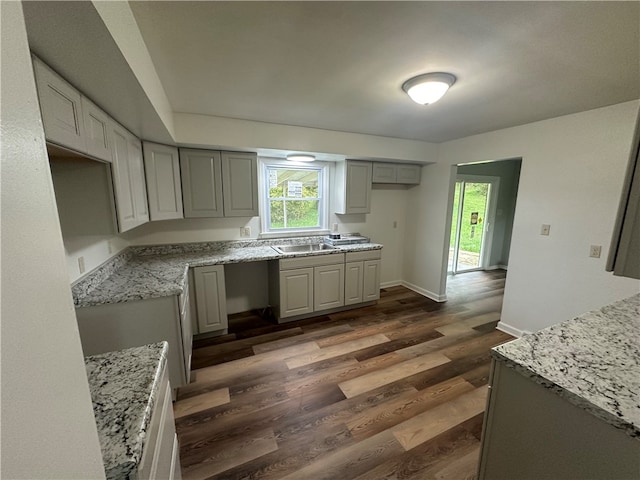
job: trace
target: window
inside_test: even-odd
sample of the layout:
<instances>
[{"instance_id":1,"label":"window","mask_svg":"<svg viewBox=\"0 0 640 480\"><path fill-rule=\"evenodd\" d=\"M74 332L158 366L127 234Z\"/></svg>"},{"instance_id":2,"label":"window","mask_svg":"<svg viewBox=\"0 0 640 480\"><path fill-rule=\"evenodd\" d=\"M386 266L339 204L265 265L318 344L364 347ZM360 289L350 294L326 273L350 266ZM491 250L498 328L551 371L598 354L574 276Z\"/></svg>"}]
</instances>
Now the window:
<instances>
[{"instance_id":1,"label":"window","mask_svg":"<svg viewBox=\"0 0 640 480\"><path fill-rule=\"evenodd\" d=\"M327 229L326 211L327 213L326 176L327 166L322 164L306 165L300 165L282 161L273 160L269 161L263 160L261 186L262 210L261 215L262 219L263 233L289 233L299 231L319 231Z\"/></svg>"}]
</instances>

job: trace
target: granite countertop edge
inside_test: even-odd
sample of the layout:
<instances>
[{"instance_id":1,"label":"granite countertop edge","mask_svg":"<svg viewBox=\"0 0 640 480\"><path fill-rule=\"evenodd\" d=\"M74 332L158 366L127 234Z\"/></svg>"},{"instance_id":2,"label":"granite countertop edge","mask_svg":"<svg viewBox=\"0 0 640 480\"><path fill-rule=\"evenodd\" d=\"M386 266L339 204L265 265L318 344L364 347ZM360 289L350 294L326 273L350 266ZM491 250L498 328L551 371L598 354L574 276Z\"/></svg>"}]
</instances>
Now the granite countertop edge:
<instances>
[{"instance_id":1,"label":"granite countertop edge","mask_svg":"<svg viewBox=\"0 0 640 480\"><path fill-rule=\"evenodd\" d=\"M161 246L154 247L159 253L139 255L128 255L127 261L118 266L109 276L96 285L91 285L89 290L81 294L74 290L74 304L78 308L181 295L184 291L189 268L203 266L222 265L325 255L382 249L383 245L375 243L364 243L338 246L334 249L311 252L281 254L272 248L273 240L261 245L253 242L244 246L233 246L212 251L172 252L172 246L167 246L164 254Z\"/></svg>"},{"instance_id":2,"label":"granite countertop edge","mask_svg":"<svg viewBox=\"0 0 640 480\"><path fill-rule=\"evenodd\" d=\"M583 409L618 429L623 430L630 436L640 439L640 427L628 422L596 405L578 393L576 393L552 380L517 362L492 349L492 355L496 360L504 362L505 366L528 378L565 399L575 406Z\"/></svg>"},{"instance_id":3,"label":"granite countertop edge","mask_svg":"<svg viewBox=\"0 0 640 480\"><path fill-rule=\"evenodd\" d=\"M147 439L147 432L156 403L161 379L166 366L168 351L167 341L158 343L85 357L85 362L94 412L107 480L130 478L130 474L139 466Z\"/></svg>"},{"instance_id":4,"label":"granite countertop edge","mask_svg":"<svg viewBox=\"0 0 640 480\"><path fill-rule=\"evenodd\" d=\"M494 359L563 398L572 404L588 412L634 438L640 440L640 293L535 332L493 348L490 353Z\"/></svg>"}]
</instances>

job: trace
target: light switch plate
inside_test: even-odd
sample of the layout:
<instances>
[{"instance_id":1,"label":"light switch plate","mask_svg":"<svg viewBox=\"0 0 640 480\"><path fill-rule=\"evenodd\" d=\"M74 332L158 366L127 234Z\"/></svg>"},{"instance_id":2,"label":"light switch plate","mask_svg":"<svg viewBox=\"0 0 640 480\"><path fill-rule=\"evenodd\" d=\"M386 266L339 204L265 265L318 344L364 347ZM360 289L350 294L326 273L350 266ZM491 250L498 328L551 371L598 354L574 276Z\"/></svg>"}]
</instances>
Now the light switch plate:
<instances>
[{"instance_id":1,"label":"light switch plate","mask_svg":"<svg viewBox=\"0 0 640 480\"><path fill-rule=\"evenodd\" d=\"M590 247L590 251L589 256L593 258L600 258L601 254L601 246L599 245L591 245Z\"/></svg>"},{"instance_id":2,"label":"light switch plate","mask_svg":"<svg viewBox=\"0 0 640 480\"><path fill-rule=\"evenodd\" d=\"M540 235L543 235L548 236L550 233L550 225L546 224L543 224L541 227Z\"/></svg>"}]
</instances>

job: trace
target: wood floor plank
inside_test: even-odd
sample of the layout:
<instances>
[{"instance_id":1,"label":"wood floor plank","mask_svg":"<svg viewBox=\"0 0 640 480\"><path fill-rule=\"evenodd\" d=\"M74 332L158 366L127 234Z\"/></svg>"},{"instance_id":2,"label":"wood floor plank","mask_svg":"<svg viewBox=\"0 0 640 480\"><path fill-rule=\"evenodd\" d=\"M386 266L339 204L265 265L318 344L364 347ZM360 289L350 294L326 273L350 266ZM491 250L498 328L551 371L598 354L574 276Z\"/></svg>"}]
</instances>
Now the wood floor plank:
<instances>
[{"instance_id":1,"label":"wood floor plank","mask_svg":"<svg viewBox=\"0 0 640 480\"><path fill-rule=\"evenodd\" d=\"M188 398L182 401L178 401L174 403L174 418L180 418L184 416L199 412L203 410L226 404L230 402L229 389L225 387Z\"/></svg>"},{"instance_id":2,"label":"wood floor plank","mask_svg":"<svg viewBox=\"0 0 640 480\"><path fill-rule=\"evenodd\" d=\"M399 285L383 289L376 305L277 325L260 311L230 315L228 335L195 340L193 382L179 389L174 411L184 478L278 480L284 478L359 480L400 479L473 478L477 465L490 363L490 348L512 337L494 330L501 310L505 271L473 272L448 279L447 302L437 303Z\"/></svg>"},{"instance_id":3,"label":"wood floor plank","mask_svg":"<svg viewBox=\"0 0 640 480\"><path fill-rule=\"evenodd\" d=\"M423 390L412 392L369 409L361 414L350 419L346 423L354 437L365 437L370 435L395 426L415 416L467 392L474 390L474 386L461 377L455 377Z\"/></svg>"},{"instance_id":4,"label":"wood floor plank","mask_svg":"<svg viewBox=\"0 0 640 480\"><path fill-rule=\"evenodd\" d=\"M392 434L388 430L349 446L341 449L320 461L316 461L284 477L285 480L331 480L349 478L356 475L360 472L366 472L378 464L402 452L402 448Z\"/></svg>"},{"instance_id":5,"label":"wood floor plank","mask_svg":"<svg viewBox=\"0 0 640 480\"><path fill-rule=\"evenodd\" d=\"M378 345L382 343L389 342L389 338L382 334L377 334L337 344L328 347L291 357L285 360L286 365L291 369L339 356L355 352L371 346Z\"/></svg>"},{"instance_id":6,"label":"wood floor plank","mask_svg":"<svg viewBox=\"0 0 640 480\"><path fill-rule=\"evenodd\" d=\"M267 453L277 450L278 446L272 429L264 429L263 431L249 437L239 439L231 445L225 445L225 448L221 448L212 451L210 456L203 461L192 466L182 469L183 480L197 480L204 479L261 456Z\"/></svg>"},{"instance_id":7,"label":"wood floor plank","mask_svg":"<svg viewBox=\"0 0 640 480\"><path fill-rule=\"evenodd\" d=\"M436 472L434 476L436 480L475 480L479 462L480 450L480 445L477 446L460 458L450 463L442 469Z\"/></svg>"},{"instance_id":8,"label":"wood floor plank","mask_svg":"<svg viewBox=\"0 0 640 480\"><path fill-rule=\"evenodd\" d=\"M399 380L412 374L427 370L450 361L447 357L438 353L433 353L407 360L380 370L369 373L356 378L339 383L340 387L347 397L350 398L386 384Z\"/></svg>"},{"instance_id":9,"label":"wood floor plank","mask_svg":"<svg viewBox=\"0 0 640 480\"><path fill-rule=\"evenodd\" d=\"M438 406L404 422L392 429L394 435L405 449L408 450L448 430L458 424L475 416L483 411L486 405L487 387L480 387L468 393L459 396L450 402Z\"/></svg>"}]
</instances>

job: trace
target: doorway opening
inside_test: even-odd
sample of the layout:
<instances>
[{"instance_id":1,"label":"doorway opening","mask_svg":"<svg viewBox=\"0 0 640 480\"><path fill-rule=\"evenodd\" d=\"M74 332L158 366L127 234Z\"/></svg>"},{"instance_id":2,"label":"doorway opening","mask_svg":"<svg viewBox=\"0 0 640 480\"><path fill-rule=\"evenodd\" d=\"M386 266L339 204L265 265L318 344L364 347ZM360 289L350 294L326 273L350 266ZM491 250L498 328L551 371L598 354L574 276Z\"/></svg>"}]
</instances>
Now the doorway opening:
<instances>
[{"instance_id":1,"label":"doorway opening","mask_svg":"<svg viewBox=\"0 0 640 480\"><path fill-rule=\"evenodd\" d=\"M500 178L492 176L477 176L458 174L455 183L448 264L448 272L455 274L462 272L486 269L490 257L486 254L491 251L493 225L495 218Z\"/></svg>"},{"instance_id":2,"label":"doorway opening","mask_svg":"<svg viewBox=\"0 0 640 480\"><path fill-rule=\"evenodd\" d=\"M452 167L452 172L448 221L450 245L442 261L448 261L442 272L446 291L448 280L452 275L470 272L479 272L475 275L459 275L459 279L455 282L459 287L461 282L473 284L476 275L481 275L483 270L508 270L509 256L522 159L517 158L470 164L460 164Z\"/></svg>"}]
</instances>

